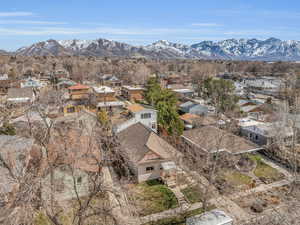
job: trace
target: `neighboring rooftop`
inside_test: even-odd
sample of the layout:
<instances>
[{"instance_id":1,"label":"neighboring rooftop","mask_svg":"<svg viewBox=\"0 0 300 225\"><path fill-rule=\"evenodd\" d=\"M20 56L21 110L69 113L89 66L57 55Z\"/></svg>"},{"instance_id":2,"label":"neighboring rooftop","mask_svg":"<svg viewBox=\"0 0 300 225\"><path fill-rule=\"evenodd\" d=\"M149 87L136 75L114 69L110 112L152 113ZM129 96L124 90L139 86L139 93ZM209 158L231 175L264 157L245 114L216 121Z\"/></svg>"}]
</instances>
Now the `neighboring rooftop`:
<instances>
[{"instance_id":1,"label":"neighboring rooftop","mask_svg":"<svg viewBox=\"0 0 300 225\"><path fill-rule=\"evenodd\" d=\"M194 91L195 90L184 88L182 89L173 89L174 92L181 93L193 93Z\"/></svg>"},{"instance_id":2,"label":"neighboring rooftop","mask_svg":"<svg viewBox=\"0 0 300 225\"><path fill-rule=\"evenodd\" d=\"M93 90L97 93L105 93L103 94L108 93L112 93L116 92L110 87L106 86L100 86L98 87L93 87Z\"/></svg>"},{"instance_id":3,"label":"neighboring rooftop","mask_svg":"<svg viewBox=\"0 0 300 225\"><path fill-rule=\"evenodd\" d=\"M200 120L200 116L199 116L195 114L186 113L182 115L181 114L180 119L188 123L192 123L198 120Z\"/></svg>"},{"instance_id":4,"label":"neighboring rooftop","mask_svg":"<svg viewBox=\"0 0 300 225\"><path fill-rule=\"evenodd\" d=\"M104 107L124 107L125 105L125 103L121 101L111 101L109 102L101 102L97 104L97 107L101 107L99 108Z\"/></svg>"},{"instance_id":5,"label":"neighboring rooftop","mask_svg":"<svg viewBox=\"0 0 300 225\"><path fill-rule=\"evenodd\" d=\"M68 88L70 90L78 90L85 89L89 89L89 86L84 85L80 84L77 84Z\"/></svg>"},{"instance_id":6,"label":"neighboring rooftop","mask_svg":"<svg viewBox=\"0 0 300 225\"><path fill-rule=\"evenodd\" d=\"M145 109L142 105L138 104L134 104L127 106L127 109L132 112L134 113L139 112L145 110Z\"/></svg>"},{"instance_id":7,"label":"neighboring rooftop","mask_svg":"<svg viewBox=\"0 0 300 225\"><path fill-rule=\"evenodd\" d=\"M23 88L9 88L8 91L7 95L7 99L26 98L32 98L34 94L32 88L30 87L27 87Z\"/></svg>"},{"instance_id":8,"label":"neighboring rooftop","mask_svg":"<svg viewBox=\"0 0 300 225\"><path fill-rule=\"evenodd\" d=\"M228 152L232 154L238 154L248 152L257 151L259 147L251 142L245 139L235 135L222 129L212 126L205 126L200 128L184 131L183 138L190 142L197 147L205 151L210 153L214 153L218 151L224 151Z\"/></svg>"},{"instance_id":9,"label":"neighboring rooftop","mask_svg":"<svg viewBox=\"0 0 300 225\"><path fill-rule=\"evenodd\" d=\"M259 124L248 126L243 127L243 129L251 131L268 137L285 136L293 136L293 132L294 134L292 127L286 126L282 125L284 124L276 123L261 123L263 124Z\"/></svg>"},{"instance_id":10,"label":"neighboring rooftop","mask_svg":"<svg viewBox=\"0 0 300 225\"><path fill-rule=\"evenodd\" d=\"M124 85L123 88L130 90L144 90L144 88L137 86L132 86Z\"/></svg>"}]
</instances>

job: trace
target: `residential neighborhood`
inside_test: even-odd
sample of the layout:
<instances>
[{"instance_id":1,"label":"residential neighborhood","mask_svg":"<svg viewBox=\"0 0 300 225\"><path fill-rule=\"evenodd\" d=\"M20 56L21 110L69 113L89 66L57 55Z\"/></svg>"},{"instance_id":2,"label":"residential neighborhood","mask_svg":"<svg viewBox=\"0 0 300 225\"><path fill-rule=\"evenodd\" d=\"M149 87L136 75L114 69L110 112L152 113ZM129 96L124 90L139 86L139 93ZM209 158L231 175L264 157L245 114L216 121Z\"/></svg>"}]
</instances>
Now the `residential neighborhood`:
<instances>
[{"instance_id":1,"label":"residential neighborhood","mask_svg":"<svg viewBox=\"0 0 300 225\"><path fill-rule=\"evenodd\" d=\"M213 224L241 224L248 223L255 218L257 213L268 209L271 202L264 205L257 201L244 205L242 196L246 190L248 194L271 192L274 188L285 188L294 182L293 167L289 160L298 146L297 123L290 111L282 113L284 106L279 87L284 82L265 77L246 79L238 83L228 75L208 79L196 85L185 74L185 83L180 83L181 76L169 75L149 75L147 82L138 86L113 75L101 75L99 81L86 81L78 82L56 71L48 76L32 76L20 82L20 86L7 86L8 82L0 83L3 93L2 104L10 110L2 113L1 144L1 159L4 164L1 180L2 206L8 205L21 184L11 178L26 176L27 170L32 176L32 168L39 174L41 199L46 202L58 202L87 199L99 202L97 194L102 188L92 190L100 184L116 188L121 192L119 209L126 208L123 204L135 205L141 222L137 221L130 209L113 211L116 215L125 217L133 224L168 224L163 222L178 219L178 212L189 214L184 224ZM110 193L105 205L117 198L116 193ZM169 201L168 205L157 207L158 201ZM218 92L214 85L223 88L223 92ZM10 79L4 74L2 80ZM152 191L155 196L149 198ZM164 192L170 199L165 199ZM269 89L269 82L273 89Z\"/></svg>"},{"instance_id":2,"label":"residential neighborhood","mask_svg":"<svg viewBox=\"0 0 300 225\"><path fill-rule=\"evenodd\" d=\"M29 0L23 1L5 1L1 2L0 19L0 225L300 225L300 1L253 0L209 1L135 1L59 0L45 1Z\"/></svg>"}]
</instances>

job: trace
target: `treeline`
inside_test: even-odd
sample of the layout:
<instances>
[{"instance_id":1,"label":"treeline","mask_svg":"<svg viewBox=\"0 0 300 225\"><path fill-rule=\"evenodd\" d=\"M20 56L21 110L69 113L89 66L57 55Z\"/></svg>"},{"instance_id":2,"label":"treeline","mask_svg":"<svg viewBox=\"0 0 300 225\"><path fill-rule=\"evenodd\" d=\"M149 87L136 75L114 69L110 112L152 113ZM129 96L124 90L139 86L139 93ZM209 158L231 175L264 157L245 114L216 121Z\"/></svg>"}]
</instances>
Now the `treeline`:
<instances>
[{"instance_id":1,"label":"treeline","mask_svg":"<svg viewBox=\"0 0 300 225\"><path fill-rule=\"evenodd\" d=\"M117 58L77 57L72 56L60 57L46 56L35 57L13 56L0 56L0 74L6 73L12 76L33 75L41 73L47 73L62 69L69 72L72 79L80 81L83 80L95 80L101 74L114 74L126 81L144 83L146 82L150 74L162 74L175 73L185 75L189 75L193 77L204 76L214 76L220 73L228 72L244 75L277 75L282 76L292 73L300 74L300 64L289 62L276 62L272 63L252 61L235 61L213 60L186 60L182 59L172 60L159 60L140 58L128 59L130 58Z\"/></svg>"}]
</instances>

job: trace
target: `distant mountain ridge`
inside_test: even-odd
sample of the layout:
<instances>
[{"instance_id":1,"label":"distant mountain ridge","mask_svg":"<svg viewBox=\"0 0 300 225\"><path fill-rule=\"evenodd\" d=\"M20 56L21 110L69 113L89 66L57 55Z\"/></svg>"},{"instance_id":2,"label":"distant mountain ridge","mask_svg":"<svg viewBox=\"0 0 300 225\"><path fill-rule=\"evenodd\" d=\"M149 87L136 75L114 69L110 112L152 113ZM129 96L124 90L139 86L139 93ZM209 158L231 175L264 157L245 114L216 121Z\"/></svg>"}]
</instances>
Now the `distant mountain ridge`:
<instances>
[{"instance_id":1,"label":"distant mountain ridge","mask_svg":"<svg viewBox=\"0 0 300 225\"><path fill-rule=\"evenodd\" d=\"M217 42L211 41L203 41L195 44L189 45L174 43L163 40L158 41L146 46L135 46L120 42L103 39L91 40L66 40L62 41L52 40L36 43L28 47L24 47L17 50L14 54L26 56L43 56L47 55L60 56L70 55L79 56L98 56L102 57L106 56L129 57L137 56L153 58L171 59L176 58L212 59L254 60L293 60L300 60L300 41L284 41L274 38L270 38L265 40L251 39L229 39Z\"/></svg>"}]
</instances>

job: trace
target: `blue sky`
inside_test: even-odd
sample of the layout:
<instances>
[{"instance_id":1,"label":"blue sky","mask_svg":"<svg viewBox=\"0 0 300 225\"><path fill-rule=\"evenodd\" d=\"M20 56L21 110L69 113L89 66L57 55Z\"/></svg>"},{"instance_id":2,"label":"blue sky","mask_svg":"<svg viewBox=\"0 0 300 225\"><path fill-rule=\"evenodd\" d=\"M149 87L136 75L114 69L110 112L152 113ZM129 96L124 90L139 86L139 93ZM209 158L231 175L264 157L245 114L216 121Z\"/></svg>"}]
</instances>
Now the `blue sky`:
<instances>
[{"instance_id":1,"label":"blue sky","mask_svg":"<svg viewBox=\"0 0 300 225\"><path fill-rule=\"evenodd\" d=\"M286 40L300 40L300 0L287 0L283 1L275 0L174 0L121 0L117 1L89 0L2 0L0 10L0 49L11 50L37 42L49 39L88 39L105 38L137 45L145 45L161 39L188 44L196 43L205 40L219 40L231 38L255 38L264 39L270 37L280 38Z\"/></svg>"}]
</instances>

